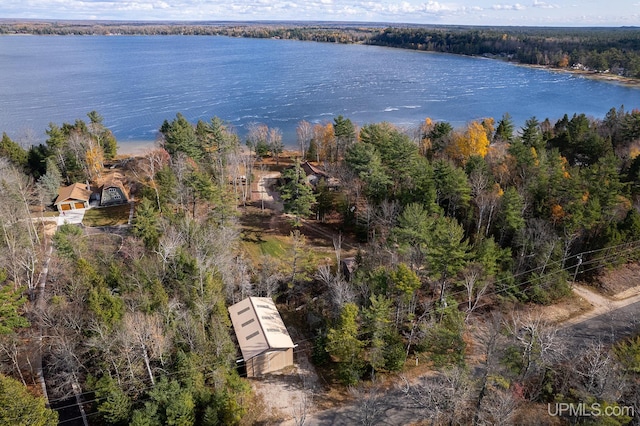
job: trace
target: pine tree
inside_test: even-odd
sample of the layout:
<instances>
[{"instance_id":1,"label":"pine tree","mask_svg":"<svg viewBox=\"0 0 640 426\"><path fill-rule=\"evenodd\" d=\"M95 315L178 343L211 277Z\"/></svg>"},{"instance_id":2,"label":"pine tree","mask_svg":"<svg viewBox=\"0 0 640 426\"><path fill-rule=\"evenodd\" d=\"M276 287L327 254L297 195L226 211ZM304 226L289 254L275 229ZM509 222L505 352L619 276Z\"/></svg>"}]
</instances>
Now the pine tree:
<instances>
[{"instance_id":1,"label":"pine tree","mask_svg":"<svg viewBox=\"0 0 640 426\"><path fill-rule=\"evenodd\" d=\"M295 226L300 226L300 222L301 218L307 217L311 214L313 205L316 201L316 197L306 180L306 176L298 161L295 166L283 172L282 177L284 184L279 187L280 195L284 203L285 212L294 216L294 222Z\"/></svg>"},{"instance_id":2,"label":"pine tree","mask_svg":"<svg viewBox=\"0 0 640 426\"><path fill-rule=\"evenodd\" d=\"M352 303L347 303L343 307L337 327L330 329L327 335L327 350L332 356L336 357L340 364L339 371L340 377L343 382L348 385L356 384L360 378L362 366L361 353L364 346L364 343L358 339L359 327L357 319L358 315L358 307Z\"/></svg>"},{"instance_id":3,"label":"pine tree","mask_svg":"<svg viewBox=\"0 0 640 426\"><path fill-rule=\"evenodd\" d=\"M13 379L0 374L0 426L55 426L58 422L58 417L56 412L50 409L46 408L44 399L40 397L36 397L30 394L25 386Z\"/></svg>"}]
</instances>

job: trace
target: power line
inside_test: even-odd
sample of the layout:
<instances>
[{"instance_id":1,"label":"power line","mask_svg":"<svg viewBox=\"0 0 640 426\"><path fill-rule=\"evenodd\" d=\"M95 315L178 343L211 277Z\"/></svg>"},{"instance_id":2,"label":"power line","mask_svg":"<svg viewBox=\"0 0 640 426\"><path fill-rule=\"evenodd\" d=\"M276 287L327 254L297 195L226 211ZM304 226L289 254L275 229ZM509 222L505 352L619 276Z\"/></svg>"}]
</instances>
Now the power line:
<instances>
[{"instance_id":1,"label":"power line","mask_svg":"<svg viewBox=\"0 0 640 426\"><path fill-rule=\"evenodd\" d=\"M583 267L590 265L596 265L582 270L582 274L603 267L602 263L610 259L619 258L623 253L633 251L640 244L640 240L636 241L628 242L614 246L591 250L568 256L556 261L546 263L545 265L530 269L496 281L492 284L495 285L528 274L556 266L558 264L562 264L566 265L568 260L573 258L578 259L585 256L607 251L604 257L593 257L579 265ZM542 277L536 277L510 286L498 289L485 293L483 296L497 295L513 289L521 287L541 279ZM548 277L567 271L575 266L571 265L560 269L556 269L543 276ZM164 374L164 376L171 376L187 372L195 369L186 369ZM87 401L83 401L82 404L88 404L101 401L109 397L102 397ZM455 292L449 293L450 296L464 296L467 292L463 290ZM315 340L318 336L299 340L297 344ZM78 405L78 403L56 408L60 410ZM145 391L151 389L153 385L141 387L140 391ZM87 391L76 395L80 396L94 393L94 391ZM58 399L50 400L51 404L68 398L60 398ZM362 332L357 334L358 337L370 333L368 332ZM132 380L125 383L132 384L136 381L142 381L144 380ZM299 353L302 349L295 348L293 353ZM625 247L612 255L611 251ZM489 303L485 303L475 307L483 307L489 305ZM137 399L136 402L143 402L149 399ZM81 417L66 420L62 423L81 418ZM94 415L99 413L96 412L88 414L88 416ZM241 366L235 366L236 370Z\"/></svg>"}]
</instances>

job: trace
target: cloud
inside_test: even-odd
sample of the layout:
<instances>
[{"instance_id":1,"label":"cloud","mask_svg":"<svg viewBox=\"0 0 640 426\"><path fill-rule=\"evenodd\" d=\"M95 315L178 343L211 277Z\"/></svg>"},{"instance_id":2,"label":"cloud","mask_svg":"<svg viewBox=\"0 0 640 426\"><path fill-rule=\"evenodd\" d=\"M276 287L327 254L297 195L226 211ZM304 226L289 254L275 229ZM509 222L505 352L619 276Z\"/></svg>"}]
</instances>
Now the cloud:
<instances>
[{"instance_id":1,"label":"cloud","mask_svg":"<svg viewBox=\"0 0 640 426\"><path fill-rule=\"evenodd\" d=\"M518 3L512 5L506 4L501 4L493 5L490 9L497 10L522 10L526 9L526 7Z\"/></svg>"},{"instance_id":2,"label":"cloud","mask_svg":"<svg viewBox=\"0 0 640 426\"><path fill-rule=\"evenodd\" d=\"M608 7L583 5L572 7L558 6L572 3L576 0L430 0L25 0L0 0L0 17L9 18L128 20L183 20L187 21L210 20L308 20L394 22L472 25L476 24L537 25L636 25L639 20L637 13L630 13L629 4L640 7L640 0L607 0L613 3ZM623 2L625 13L615 4Z\"/></svg>"},{"instance_id":3,"label":"cloud","mask_svg":"<svg viewBox=\"0 0 640 426\"><path fill-rule=\"evenodd\" d=\"M551 4L543 1L535 0L533 1L532 7L536 8L549 9L559 8L559 6L554 4Z\"/></svg>"}]
</instances>

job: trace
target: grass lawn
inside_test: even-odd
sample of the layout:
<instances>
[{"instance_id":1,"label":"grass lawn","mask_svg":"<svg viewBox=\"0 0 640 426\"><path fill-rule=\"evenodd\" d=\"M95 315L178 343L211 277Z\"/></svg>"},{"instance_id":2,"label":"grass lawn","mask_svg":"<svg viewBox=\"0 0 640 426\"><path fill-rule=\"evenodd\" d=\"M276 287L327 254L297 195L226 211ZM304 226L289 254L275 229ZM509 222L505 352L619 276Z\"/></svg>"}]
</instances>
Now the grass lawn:
<instances>
[{"instance_id":1,"label":"grass lawn","mask_svg":"<svg viewBox=\"0 0 640 426\"><path fill-rule=\"evenodd\" d=\"M125 204L116 206L90 209L86 211L83 220L83 224L90 227L111 226L119 225L128 223L130 208L130 204Z\"/></svg>"},{"instance_id":2,"label":"grass lawn","mask_svg":"<svg viewBox=\"0 0 640 426\"><path fill-rule=\"evenodd\" d=\"M253 261L257 262L262 255L268 255L276 258L283 259L287 256L291 249L291 242L287 241L287 238L280 236L264 235L258 236L252 235L248 238L243 239L243 246Z\"/></svg>"}]
</instances>

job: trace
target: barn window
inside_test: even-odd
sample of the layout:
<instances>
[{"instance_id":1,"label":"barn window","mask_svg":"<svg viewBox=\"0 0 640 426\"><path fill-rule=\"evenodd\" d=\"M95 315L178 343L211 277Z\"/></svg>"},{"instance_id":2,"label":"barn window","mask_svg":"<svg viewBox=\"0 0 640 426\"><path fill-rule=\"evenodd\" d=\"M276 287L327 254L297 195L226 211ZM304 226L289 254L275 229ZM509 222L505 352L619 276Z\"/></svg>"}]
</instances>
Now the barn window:
<instances>
[{"instance_id":1,"label":"barn window","mask_svg":"<svg viewBox=\"0 0 640 426\"><path fill-rule=\"evenodd\" d=\"M267 305L255 305L259 308L262 308L272 310L273 308L271 306Z\"/></svg>"}]
</instances>

